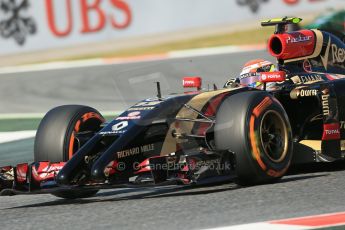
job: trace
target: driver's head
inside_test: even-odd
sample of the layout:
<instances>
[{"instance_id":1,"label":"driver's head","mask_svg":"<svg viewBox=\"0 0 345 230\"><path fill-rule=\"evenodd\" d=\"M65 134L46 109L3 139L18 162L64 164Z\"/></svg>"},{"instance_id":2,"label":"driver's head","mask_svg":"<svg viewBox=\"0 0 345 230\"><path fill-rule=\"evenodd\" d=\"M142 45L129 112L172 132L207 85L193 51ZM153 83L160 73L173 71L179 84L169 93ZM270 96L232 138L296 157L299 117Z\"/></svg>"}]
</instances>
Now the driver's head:
<instances>
[{"instance_id":1,"label":"driver's head","mask_svg":"<svg viewBox=\"0 0 345 230\"><path fill-rule=\"evenodd\" d=\"M240 84L243 85L256 88L260 86L261 85L260 80L260 72L271 72L276 70L275 66L272 62L261 59L256 59L250 61L245 64L240 75Z\"/></svg>"}]
</instances>

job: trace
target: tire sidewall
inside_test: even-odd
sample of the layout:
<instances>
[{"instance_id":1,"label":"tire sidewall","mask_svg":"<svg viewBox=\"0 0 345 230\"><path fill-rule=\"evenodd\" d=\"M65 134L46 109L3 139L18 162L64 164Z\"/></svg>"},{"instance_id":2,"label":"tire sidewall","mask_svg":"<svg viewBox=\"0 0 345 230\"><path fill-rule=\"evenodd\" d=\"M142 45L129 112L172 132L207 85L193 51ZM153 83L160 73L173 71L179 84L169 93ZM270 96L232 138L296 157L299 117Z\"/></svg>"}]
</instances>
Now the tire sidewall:
<instances>
[{"instance_id":1,"label":"tire sidewall","mask_svg":"<svg viewBox=\"0 0 345 230\"><path fill-rule=\"evenodd\" d=\"M217 149L222 151L227 150L235 153L235 166L237 175L242 184L253 184L270 182L273 179L283 177L290 164L292 156L292 138L289 120L283 107L274 97L265 91L248 91L236 94L229 97L224 100L218 109L216 118L215 135L215 141ZM275 111L280 115L286 126L288 135L288 150L283 160L278 163L271 160L266 154L263 149L259 135L261 120L266 111ZM268 105L265 105L260 113L256 112L256 116L252 118L253 113L259 105L264 100L268 101ZM251 128L251 119L254 119L253 126ZM257 151L254 150L252 146L256 146ZM253 134L249 133L252 128Z\"/></svg>"},{"instance_id":2,"label":"tire sidewall","mask_svg":"<svg viewBox=\"0 0 345 230\"><path fill-rule=\"evenodd\" d=\"M290 164L292 157L292 137L290 123L285 111L279 101L274 98L270 95L261 95L263 96L255 98L255 99L250 107L247 112L246 117L246 121L244 125L243 136L246 143L246 148L250 150L250 154L242 154L249 158L248 161L252 161L254 159L255 164L253 164L256 169L258 174L262 174L262 176L267 177L280 178L287 170ZM275 162L270 159L264 151L259 132L261 128L261 122L263 117L267 111L273 111L277 112L282 118L287 130L287 152L284 158L279 162ZM249 130L250 132L250 120L253 114L253 109L267 97L269 97L272 103L261 112L257 117L255 116L254 126L255 136L255 140L252 140ZM259 152L259 159L256 159L254 152L255 151L252 147L251 141L255 141L257 148ZM266 170L261 169L259 162L260 158L262 163L266 166Z\"/></svg>"}]
</instances>

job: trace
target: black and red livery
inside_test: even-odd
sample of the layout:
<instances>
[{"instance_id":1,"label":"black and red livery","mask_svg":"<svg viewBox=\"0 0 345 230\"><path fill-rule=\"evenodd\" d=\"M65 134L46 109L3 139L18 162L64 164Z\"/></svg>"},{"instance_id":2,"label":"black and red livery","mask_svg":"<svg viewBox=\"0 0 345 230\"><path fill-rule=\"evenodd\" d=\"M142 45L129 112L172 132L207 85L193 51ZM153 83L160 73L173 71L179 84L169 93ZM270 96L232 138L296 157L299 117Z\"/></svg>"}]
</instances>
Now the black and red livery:
<instances>
[{"instance_id":1,"label":"black and red livery","mask_svg":"<svg viewBox=\"0 0 345 230\"><path fill-rule=\"evenodd\" d=\"M299 18L285 18L262 22L263 26L276 26L275 34L270 37L268 44L268 52L277 58L278 71L274 72L261 73L261 81L266 86L261 90L238 85L230 88L209 91L200 90L201 78L185 78L185 86L195 86L198 91L162 97L159 91L157 97L141 101L129 108L113 120L107 123L99 112L87 106L71 105L57 107L48 112L40 124L35 141L35 163L0 168L0 189L3 194L32 193L48 192L60 197L75 198L93 196L99 189L106 188L175 184L188 185L209 183L232 180L241 184L253 184L274 182L285 174L291 164L311 162L329 162L344 159L345 149L345 45L339 37L320 30L302 30L289 33L285 31L286 25L300 22ZM273 84L266 88L267 83Z\"/></svg>"}]
</instances>

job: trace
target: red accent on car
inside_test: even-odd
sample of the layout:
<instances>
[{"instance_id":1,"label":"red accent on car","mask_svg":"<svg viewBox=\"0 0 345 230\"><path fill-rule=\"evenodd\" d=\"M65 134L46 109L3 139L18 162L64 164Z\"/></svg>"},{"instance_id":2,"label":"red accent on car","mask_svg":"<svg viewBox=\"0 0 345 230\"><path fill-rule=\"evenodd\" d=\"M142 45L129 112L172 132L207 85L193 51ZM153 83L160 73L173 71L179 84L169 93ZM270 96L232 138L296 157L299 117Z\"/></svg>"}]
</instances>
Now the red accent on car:
<instances>
[{"instance_id":1,"label":"red accent on car","mask_svg":"<svg viewBox=\"0 0 345 230\"><path fill-rule=\"evenodd\" d=\"M284 60L303 57L307 56L312 55L315 49L316 39L314 32L310 30L301 30L296 32L280 34L275 34L271 36L268 42L268 50L271 55L279 59L283 59Z\"/></svg>"},{"instance_id":2,"label":"red accent on car","mask_svg":"<svg viewBox=\"0 0 345 230\"><path fill-rule=\"evenodd\" d=\"M210 100L204 113L207 117L211 117L215 116L217 110L224 97L228 94L227 93L223 93ZM207 130L209 129L211 125L208 123L200 123L196 133L198 135L206 135Z\"/></svg>"},{"instance_id":3,"label":"red accent on car","mask_svg":"<svg viewBox=\"0 0 345 230\"><path fill-rule=\"evenodd\" d=\"M211 100L208 104L207 107L206 111L203 113L207 116L215 116L217 110L224 97L228 94L226 93L222 93L224 94L221 94L212 99Z\"/></svg>"},{"instance_id":4,"label":"red accent on car","mask_svg":"<svg viewBox=\"0 0 345 230\"><path fill-rule=\"evenodd\" d=\"M333 123L331 124L324 124L323 131L322 141L323 140L336 140L340 139L340 128L339 123Z\"/></svg>"},{"instance_id":5,"label":"red accent on car","mask_svg":"<svg viewBox=\"0 0 345 230\"><path fill-rule=\"evenodd\" d=\"M151 170L150 164L149 161L150 158L148 158L146 159L138 165L134 167L136 168L134 169L139 170L134 173L137 174L138 174L146 172L150 172Z\"/></svg>"},{"instance_id":6,"label":"red accent on car","mask_svg":"<svg viewBox=\"0 0 345 230\"><path fill-rule=\"evenodd\" d=\"M196 89L200 90L202 85L202 81L201 77L184 77L183 80L183 87L186 88L198 88Z\"/></svg>"},{"instance_id":7,"label":"red accent on car","mask_svg":"<svg viewBox=\"0 0 345 230\"><path fill-rule=\"evenodd\" d=\"M22 163L24 164L17 164L16 169L16 182L19 183L25 183L27 180L28 164L26 163Z\"/></svg>"},{"instance_id":8,"label":"red accent on car","mask_svg":"<svg viewBox=\"0 0 345 230\"><path fill-rule=\"evenodd\" d=\"M105 169L104 172L104 174L109 176L113 175L119 171L117 171L118 165L119 164L117 160L114 161L111 161Z\"/></svg>"},{"instance_id":9,"label":"red accent on car","mask_svg":"<svg viewBox=\"0 0 345 230\"><path fill-rule=\"evenodd\" d=\"M261 72L260 75L260 82L264 82L262 83L269 82L280 82L285 81L286 77L286 73L283 71L277 71L273 72Z\"/></svg>"},{"instance_id":10,"label":"red accent on car","mask_svg":"<svg viewBox=\"0 0 345 230\"><path fill-rule=\"evenodd\" d=\"M65 162L54 163L46 162L39 162L32 166L32 179L37 182L41 182L50 180L54 180L54 179L57 174L62 168L65 164Z\"/></svg>"},{"instance_id":11,"label":"red accent on car","mask_svg":"<svg viewBox=\"0 0 345 230\"><path fill-rule=\"evenodd\" d=\"M4 167L0 167L0 172L7 172L9 171L14 167L10 166L2 166Z\"/></svg>"}]
</instances>

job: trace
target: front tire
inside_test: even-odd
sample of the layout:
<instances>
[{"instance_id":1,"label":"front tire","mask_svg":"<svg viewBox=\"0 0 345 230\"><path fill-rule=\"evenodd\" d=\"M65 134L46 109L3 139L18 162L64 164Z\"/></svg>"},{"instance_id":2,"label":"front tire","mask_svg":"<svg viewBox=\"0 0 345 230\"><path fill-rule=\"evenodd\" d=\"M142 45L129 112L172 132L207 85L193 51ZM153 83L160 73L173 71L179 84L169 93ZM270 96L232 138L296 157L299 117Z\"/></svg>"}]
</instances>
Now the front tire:
<instances>
[{"instance_id":1,"label":"front tire","mask_svg":"<svg viewBox=\"0 0 345 230\"><path fill-rule=\"evenodd\" d=\"M235 163L236 172L238 177L237 182L241 184L249 185L272 182L282 177L286 172L290 164L292 156L292 136L289 121L285 111L281 104L271 95L264 91L251 91L240 93L229 97L222 103L216 115L215 136L215 142L217 150L228 150L235 153L236 162Z\"/></svg>"},{"instance_id":2,"label":"front tire","mask_svg":"<svg viewBox=\"0 0 345 230\"><path fill-rule=\"evenodd\" d=\"M96 132L100 129L100 125L105 121L102 115L96 110L90 107L79 105L64 105L52 109L43 118L38 128L35 140L34 149L34 161L67 162L77 150L79 146L75 137L76 132L83 132L87 131Z\"/></svg>"},{"instance_id":3,"label":"front tire","mask_svg":"<svg viewBox=\"0 0 345 230\"><path fill-rule=\"evenodd\" d=\"M101 114L96 110L90 107L79 105L64 105L55 108L49 111L42 120L37 131L34 147L34 158L35 162L43 161L58 162L67 162L81 146L76 137L76 132L89 132L94 133L100 130L102 124L105 120ZM68 199L83 198L92 196L96 194L99 190L90 190L86 191L80 190L68 190L64 191L59 191L51 194L59 197Z\"/></svg>"}]
</instances>

